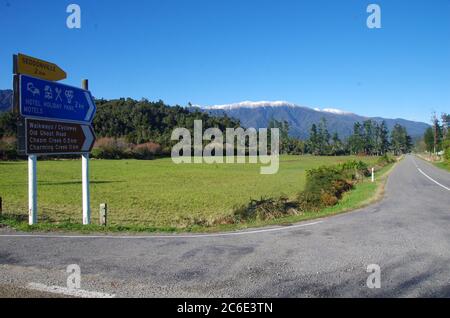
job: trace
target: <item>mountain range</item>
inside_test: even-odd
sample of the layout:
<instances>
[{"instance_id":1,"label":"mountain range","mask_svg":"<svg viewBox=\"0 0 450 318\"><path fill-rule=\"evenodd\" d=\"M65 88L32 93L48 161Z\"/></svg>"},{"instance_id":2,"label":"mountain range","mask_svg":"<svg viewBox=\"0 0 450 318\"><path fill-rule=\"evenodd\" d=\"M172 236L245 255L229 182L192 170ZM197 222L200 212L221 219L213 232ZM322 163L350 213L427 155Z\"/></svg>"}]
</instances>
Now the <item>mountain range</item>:
<instances>
[{"instance_id":1,"label":"mountain range","mask_svg":"<svg viewBox=\"0 0 450 318\"><path fill-rule=\"evenodd\" d=\"M239 103L206 107L192 107L195 109L199 109L214 116L226 115L233 118L238 119L243 127L247 127L262 128L267 127L269 122L273 119L280 121L286 121L289 123L291 136L306 139L309 135L309 131L313 123L318 124L322 118L326 119L330 133L336 132L342 137L346 137L352 134L353 130L353 126L355 122L362 122L369 119L379 122L384 120L390 130L398 123L406 128L408 132L414 139L422 136L429 125L425 123L401 119L390 119L379 117L367 117L336 109L328 108L324 109L310 108L283 101L276 101L274 102L243 102ZM12 107L12 90L0 90L0 112L8 110Z\"/></svg>"},{"instance_id":2,"label":"mountain range","mask_svg":"<svg viewBox=\"0 0 450 318\"><path fill-rule=\"evenodd\" d=\"M330 133L337 132L340 137L347 137L353 133L353 126L355 122L362 122L369 119L378 122L385 121L390 131L397 123L405 127L410 135L414 138L422 137L429 124L397 118L398 119L391 119L379 117L369 117L358 115L353 113L331 108L322 109L305 107L283 101L267 102L246 102L241 102L241 103L203 107L203 110L212 115L225 115L238 119L243 127L247 127L262 128L267 127L269 122L273 119L280 121L286 121L289 123L291 136L304 139L308 137L312 124L318 124L325 117Z\"/></svg>"}]
</instances>

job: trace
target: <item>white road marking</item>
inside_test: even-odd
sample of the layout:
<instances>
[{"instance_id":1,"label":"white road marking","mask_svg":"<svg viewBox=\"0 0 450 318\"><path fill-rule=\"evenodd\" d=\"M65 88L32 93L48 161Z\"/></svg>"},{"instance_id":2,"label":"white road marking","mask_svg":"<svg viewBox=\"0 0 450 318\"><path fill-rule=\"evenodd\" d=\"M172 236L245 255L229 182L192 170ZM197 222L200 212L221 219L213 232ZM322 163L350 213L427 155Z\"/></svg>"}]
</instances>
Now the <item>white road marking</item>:
<instances>
[{"instance_id":1,"label":"white road marking","mask_svg":"<svg viewBox=\"0 0 450 318\"><path fill-rule=\"evenodd\" d=\"M98 292L88 291L80 289L72 289L64 287L54 286L48 286L44 284L34 283L29 283L26 288L33 290L43 292L63 295L81 298L114 298L115 296L114 294L110 294Z\"/></svg>"},{"instance_id":2,"label":"white road marking","mask_svg":"<svg viewBox=\"0 0 450 318\"><path fill-rule=\"evenodd\" d=\"M10 234L0 235L0 237L21 238L49 238L72 239L176 239L205 238L218 237L233 236L248 235L262 233L275 232L289 230L297 228L309 226L319 224L325 221L318 221L309 223L289 226L258 230L224 233L211 234L189 235L159 235L137 236L125 236L103 235L83 235L85 236L77 235L44 235L22 234Z\"/></svg>"},{"instance_id":3,"label":"white road marking","mask_svg":"<svg viewBox=\"0 0 450 318\"><path fill-rule=\"evenodd\" d=\"M415 160L413 159L412 159L414 164L419 172L422 174L431 181L443 188L449 191L450 191L450 188L440 183L429 176L420 169L417 164Z\"/></svg>"},{"instance_id":4,"label":"white road marking","mask_svg":"<svg viewBox=\"0 0 450 318\"><path fill-rule=\"evenodd\" d=\"M420 173L422 174L430 180L441 187L449 191L450 191L450 188L443 185L432 178L426 174L419 168L417 168Z\"/></svg>"}]
</instances>

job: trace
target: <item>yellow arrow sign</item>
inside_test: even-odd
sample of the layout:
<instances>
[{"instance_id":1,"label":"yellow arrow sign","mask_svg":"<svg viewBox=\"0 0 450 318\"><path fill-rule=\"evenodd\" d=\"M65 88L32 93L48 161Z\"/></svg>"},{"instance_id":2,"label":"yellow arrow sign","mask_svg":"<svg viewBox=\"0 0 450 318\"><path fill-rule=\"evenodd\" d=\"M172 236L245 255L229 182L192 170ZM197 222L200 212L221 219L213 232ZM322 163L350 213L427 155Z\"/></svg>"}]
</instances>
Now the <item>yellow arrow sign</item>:
<instances>
[{"instance_id":1,"label":"yellow arrow sign","mask_svg":"<svg viewBox=\"0 0 450 318\"><path fill-rule=\"evenodd\" d=\"M22 54L19 53L15 58L14 65L14 73L19 74L23 74L28 75L42 79L52 81L57 81L65 79L68 75L62 69L55 64Z\"/></svg>"}]
</instances>

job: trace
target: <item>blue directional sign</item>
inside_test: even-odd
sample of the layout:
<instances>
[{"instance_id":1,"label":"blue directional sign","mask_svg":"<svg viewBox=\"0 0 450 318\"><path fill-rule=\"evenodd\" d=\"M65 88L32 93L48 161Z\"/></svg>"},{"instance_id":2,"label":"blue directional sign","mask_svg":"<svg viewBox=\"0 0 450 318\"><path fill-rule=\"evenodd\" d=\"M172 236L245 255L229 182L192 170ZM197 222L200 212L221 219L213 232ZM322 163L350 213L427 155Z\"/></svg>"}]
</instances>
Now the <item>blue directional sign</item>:
<instances>
[{"instance_id":1,"label":"blue directional sign","mask_svg":"<svg viewBox=\"0 0 450 318\"><path fill-rule=\"evenodd\" d=\"M90 92L79 88L40 79L24 75L20 75L19 94L20 108L20 112L23 117L39 119L53 119L67 122L82 123L91 123L96 111L96 106L93 98Z\"/></svg>"}]
</instances>

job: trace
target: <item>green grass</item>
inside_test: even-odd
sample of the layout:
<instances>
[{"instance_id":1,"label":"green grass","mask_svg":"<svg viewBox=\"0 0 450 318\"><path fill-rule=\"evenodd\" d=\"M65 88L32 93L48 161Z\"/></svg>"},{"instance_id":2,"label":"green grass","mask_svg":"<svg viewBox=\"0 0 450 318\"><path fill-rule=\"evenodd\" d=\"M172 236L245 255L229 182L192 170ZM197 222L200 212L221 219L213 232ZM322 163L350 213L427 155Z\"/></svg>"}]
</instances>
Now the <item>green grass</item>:
<instances>
[{"instance_id":1,"label":"green grass","mask_svg":"<svg viewBox=\"0 0 450 318\"><path fill-rule=\"evenodd\" d=\"M448 161L442 161L444 162L440 162L434 163L436 166L442 169L446 170L450 172L450 162Z\"/></svg>"},{"instance_id":2,"label":"green grass","mask_svg":"<svg viewBox=\"0 0 450 318\"><path fill-rule=\"evenodd\" d=\"M3 200L3 211L17 217L4 219L2 223L24 230L30 229L45 230L56 229L80 231L196 231L233 229L261 225L255 224L220 226L212 229L194 225L196 219L213 220L230 214L234 207L247 203L252 198L287 196L292 198L303 189L305 181L305 170L319 166L340 163L356 157L282 156L278 173L274 175L260 175L259 165L242 164L222 165L190 164L176 165L169 159L160 159L152 161L122 160L91 160L91 194L92 220L95 225L98 221L98 208L100 203L108 203L108 221L110 225L106 228L94 226L81 227L81 164L80 160L38 161L38 193L39 225L31 228L26 225L27 197L27 162L0 162L0 195ZM342 200L333 210L351 207L370 196L376 186L363 183ZM291 217L279 222L289 222L312 216L304 215L297 219ZM377 158L358 158L372 165Z\"/></svg>"},{"instance_id":3,"label":"green grass","mask_svg":"<svg viewBox=\"0 0 450 318\"><path fill-rule=\"evenodd\" d=\"M450 161L444 159L440 159L440 160L441 161L437 161L439 158L434 161L430 159L432 159L429 153L416 153L416 154L418 157L431 163L437 167L445 170L450 171Z\"/></svg>"},{"instance_id":4,"label":"green grass","mask_svg":"<svg viewBox=\"0 0 450 318\"><path fill-rule=\"evenodd\" d=\"M389 164L381 169L375 174L376 178L374 183L371 182L371 178L365 178L363 182L357 184L353 190L345 193L340 201L334 206L326 208L318 212L308 212L302 215L295 215L267 221L255 221L244 224L219 226L213 230L231 230L274 225L288 225L299 222L308 220L312 220L339 214L361 208L377 201L381 199L384 191L384 185L387 178L394 165L395 164Z\"/></svg>"}]
</instances>

